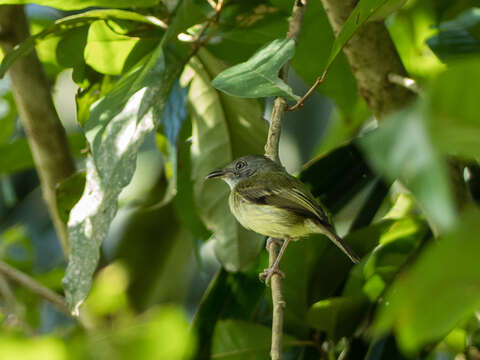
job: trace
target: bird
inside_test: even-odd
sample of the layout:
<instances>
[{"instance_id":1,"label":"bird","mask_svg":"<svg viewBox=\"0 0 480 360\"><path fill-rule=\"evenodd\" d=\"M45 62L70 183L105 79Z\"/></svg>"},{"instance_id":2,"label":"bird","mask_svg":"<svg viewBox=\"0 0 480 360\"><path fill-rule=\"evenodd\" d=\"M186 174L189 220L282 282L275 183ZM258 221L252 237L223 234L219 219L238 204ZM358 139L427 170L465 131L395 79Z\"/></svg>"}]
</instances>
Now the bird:
<instances>
[{"instance_id":1,"label":"bird","mask_svg":"<svg viewBox=\"0 0 480 360\"><path fill-rule=\"evenodd\" d=\"M274 273L282 274L279 268L280 261L290 241L299 239L309 235L318 233L326 235L338 248L344 252L353 263L357 263L361 260L345 243L336 232L334 227L322 206L301 181L287 172L281 165L262 155L247 155L237 159L225 167L211 172L205 177L208 179L219 178L225 181L230 187L229 204L231 212L242 226L259 234L267 236L271 239L285 239L274 264L260 275L268 283Z\"/></svg>"}]
</instances>

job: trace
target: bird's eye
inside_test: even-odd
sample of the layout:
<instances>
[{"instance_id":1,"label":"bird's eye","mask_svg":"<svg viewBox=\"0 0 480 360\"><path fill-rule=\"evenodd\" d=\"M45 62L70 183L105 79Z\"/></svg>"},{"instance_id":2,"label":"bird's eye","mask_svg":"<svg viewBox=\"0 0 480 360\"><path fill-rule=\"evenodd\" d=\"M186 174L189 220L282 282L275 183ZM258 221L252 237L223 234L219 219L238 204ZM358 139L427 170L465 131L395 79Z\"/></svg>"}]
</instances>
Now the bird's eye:
<instances>
[{"instance_id":1,"label":"bird's eye","mask_svg":"<svg viewBox=\"0 0 480 360\"><path fill-rule=\"evenodd\" d=\"M243 168L247 165L246 164L244 161L240 161L235 164L235 169L238 170L242 169Z\"/></svg>"}]
</instances>

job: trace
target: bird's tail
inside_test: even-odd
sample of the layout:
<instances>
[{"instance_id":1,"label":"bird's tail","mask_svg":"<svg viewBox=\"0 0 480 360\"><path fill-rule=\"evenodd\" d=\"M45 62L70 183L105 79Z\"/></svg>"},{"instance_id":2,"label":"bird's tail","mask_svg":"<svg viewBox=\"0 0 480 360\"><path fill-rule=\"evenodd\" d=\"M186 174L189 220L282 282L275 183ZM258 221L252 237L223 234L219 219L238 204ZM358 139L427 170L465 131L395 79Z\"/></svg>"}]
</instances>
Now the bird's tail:
<instances>
[{"instance_id":1,"label":"bird's tail","mask_svg":"<svg viewBox=\"0 0 480 360\"><path fill-rule=\"evenodd\" d=\"M350 247L337 235L333 229L328 229L324 234L339 248L350 258L353 263L359 263L360 259Z\"/></svg>"}]
</instances>

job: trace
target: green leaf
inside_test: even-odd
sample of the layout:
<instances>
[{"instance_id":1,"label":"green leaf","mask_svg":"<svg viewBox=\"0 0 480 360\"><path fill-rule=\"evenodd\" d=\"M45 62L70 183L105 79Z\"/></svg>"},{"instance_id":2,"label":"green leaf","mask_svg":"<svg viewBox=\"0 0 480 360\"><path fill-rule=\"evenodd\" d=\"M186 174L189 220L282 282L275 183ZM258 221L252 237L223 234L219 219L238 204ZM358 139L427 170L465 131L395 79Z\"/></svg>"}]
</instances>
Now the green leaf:
<instances>
[{"instance_id":1,"label":"green leaf","mask_svg":"<svg viewBox=\"0 0 480 360\"><path fill-rule=\"evenodd\" d=\"M162 117L162 121L158 130L157 137L157 143L164 157L164 163L165 173L169 183L166 193L162 202L164 203L171 200L177 194L177 186L178 170L179 134L187 117L186 109L187 105L187 88L182 88L176 81L165 105L164 113Z\"/></svg>"},{"instance_id":2,"label":"green leaf","mask_svg":"<svg viewBox=\"0 0 480 360\"><path fill-rule=\"evenodd\" d=\"M325 66L325 71L329 69L330 66L345 45L360 27L368 20L390 0L360 0L345 22L341 30L337 36L334 42Z\"/></svg>"},{"instance_id":3,"label":"green leaf","mask_svg":"<svg viewBox=\"0 0 480 360\"><path fill-rule=\"evenodd\" d=\"M188 99L193 126L193 132L191 152L192 160L192 178L195 184L194 188L196 205L204 222L208 228L214 232L215 250L217 256L227 270L236 271L246 268L259 252L263 244L262 237L241 227L230 212L228 204L229 189L227 185L218 181L211 180L205 181L205 176L213 170L224 166L242 155L263 153L263 147L267 134L266 124L263 120L260 105L254 100L249 100L234 98L218 92L210 85L211 78L224 68L220 62L205 51L200 51L197 59L192 60L188 69L183 75L183 83L190 83Z\"/></svg>"},{"instance_id":4,"label":"green leaf","mask_svg":"<svg viewBox=\"0 0 480 360\"><path fill-rule=\"evenodd\" d=\"M342 146L326 154L318 156L310 161L301 172L300 176L300 180L310 185L312 194L318 197L323 204L332 212L336 212L347 204L353 197L356 194L376 177L373 173L364 156L354 142L349 144Z\"/></svg>"},{"instance_id":5,"label":"green leaf","mask_svg":"<svg viewBox=\"0 0 480 360\"><path fill-rule=\"evenodd\" d=\"M456 212L449 186L445 166L440 155L433 146L427 128L422 110L417 104L388 116L382 123L379 128L361 138L359 142L376 171L391 181L398 178L410 189L427 214L441 231L452 227L456 220Z\"/></svg>"},{"instance_id":6,"label":"green leaf","mask_svg":"<svg viewBox=\"0 0 480 360\"><path fill-rule=\"evenodd\" d=\"M207 2L196 0L180 0L178 3L174 13L171 17L172 20L168 27L167 31L162 39L162 43L165 44L175 38L179 33L183 32L207 17L213 10L211 6Z\"/></svg>"},{"instance_id":7,"label":"green leaf","mask_svg":"<svg viewBox=\"0 0 480 360\"><path fill-rule=\"evenodd\" d=\"M217 41L211 42L207 45L208 49L217 57L231 64L247 61L250 56L263 45L281 37L285 36L288 29L288 14L273 6L268 1L244 0L246 1L232 2L223 9L219 22L219 26L215 37Z\"/></svg>"},{"instance_id":8,"label":"green leaf","mask_svg":"<svg viewBox=\"0 0 480 360\"><path fill-rule=\"evenodd\" d=\"M293 100L297 100L300 98L292 92L291 88L278 77L278 73L280 69L287 61L293 57L295 50L295 42L291 39L277 39L261 48L247 61L229 68L218 74L212 82L212 86L230 95L234 96L252 98L275 96L281 96Z\"/></svg>"},{"instance_id":9,"label":"green leaf","mask_svg":"<svg viewBox=\"0 0 480 360\"><path fill-rule=\"evenodd\" d=\"M366 297L362 296L354 297L334 297L319 301L312 305L307 314L308 323L313 327L319 330L326 331L328 335L332 340L337 341L341 338L352 334L368 306L368 301Z\"/></svg>"},{"instance_id":10,"label":"green leaf","mask_svg":"<svg viewBox=\"0 0 480 360\"><path fill-rule=\"evenodd\" d=\"M199 307L192 322L192 326L198 338L199 347L196 354L195 359L205 359L210 358L214 332L217 323L222 319L228 318L251 319L258 310L261 301L265 292L265 287L258 279L258 266L254 266L246 273L228 273L225 269L220 269L211 281L202 299ZM267 260L265 255L263 260Z\"/></svg>"},{"instance_id":11,"label":"green leaf","mask_svg":"<svg viewBox=\"0 0 480 360\"><path fill-rule=\"evenodd\" d=\"M162 48L158 47L147 62L140 68L123 77L114 88L92 108L90 118L85 125L86 136L90 145L91 153L86 162L87 180L85 190L80 200L71 211L68 225L71 252L64 282L66 297L72 312L77 313L79 307L87 295L91 284L91 279L99 258L99 248L106 235L117 208L117 200L121 190L131 181L136 163L136 154L146 135L153 131L158 123L172 86L181 69L181 63L170 58L169 54L165 56Z\"/></svg>"},{"instance_id":12,"label":"green leaf","mask_svg":"<svg viewBox=\"0 0 480 360\"><path fill-rule=\"evenodd\" d=\"M231 360L260 359L269 359L270 347L271 329L265 326L244 321L234 320L225 320L217 323L214 336L212 351L212 358L222 358ZM283 349L297 345L297 340L287 335L283 335Z\"/></svg>"},{"instance_id":13,"label":"green leaf","mask_svg":"<svg viewBox=\"0 0 480 360\"><path fill-rule=\"evenodd\" d=\"M472 314L480 305L480 273L478 265L478 254L480 250L480 243L477 239L480 235L480 213L476 210L472 210L465 213L458 227L451 233L430 244L422 253L414 265L398 277L382 303L375 320L374 329L377 334L385 332L393 328L396 334L398 343L403 350L409 352L419 350L422 346L439 340L445 336L461 321Z\"/></svg>"},{"instance_id":14,"label":"green leaf","mask_svg":"<svg viewBox=\"0 0 480 360\"><path fill-rule=\"evenodd\" d=\"M3 156L0 156L0 174L8 174L17 172L31 168L35 166L28 142L26 138L22 138L7 144L0 144L0 152ZM74 156L80 156L83 150L86 146L85 138L83 134L71 134L67 136L70 148Z\"/></svg>"},{"instance_id":15,"label":"green leaf","mask_svg":"<svg viewBox=\"0 0 480 360\"><path fill-rule=\"evenodd\" d=\"M428 226L424 220L416 217L404 217L406 218L394 219L386 218L370 227L380 229L378 237L379 244L373 250L367 259L362 263L360 267L356 267L351 273L343 290L342 296L357 296L362 295L367 297L371 303L376 301L393 279L397 272L407 259L418 247L428 233Z\"/></svg>"},{"instance_id":16,"label":"green leaf","mask_svg":"<svg viewBox=\"0 0 480 360\"><path fill-rule=\"evenodd\" d=\"M160 20L150 16L144 16L134 12L116 9L109 10L94 10L75 15L69 16L56 21L53 25L40 32L28 38L3 57L0 67L0 79L4 76L9 67L20 57L30 53L38 42L44 39L48 39L52 36L61 36L69 32L74 28L83 27L97 20L115 19L139 22L149 24L153 26L160 26ZM78 45L77 51L82 48L81 41Z\"/></svg>"},{"instance_id":17,"label":"green leaf","mask_svg":"<svg viewBox=\"0 0 480 360\"><path fill-rule=\"evenodd\" d=\"M10 139L14 132L17 118L17 110L16 106L15 101L11 92L6 89L2 89L2 83L0 86L0 146L7 143Z\"/></svg>"},{"instance_id":18,"label":"green leaf","mask_svg":"<svg viewBox=\"0 0 480 360\"><path fill-rule=\"evenodd\" d=\"M90 7L118 8L143 7L148 7L156 5L160 0L70 0L66 1L62 0L2 0L2 4L27 4L34 3L40 5L51 7L63 10L73 10L84 9Z\"/></svg>"},{"instance_id":19,"label":"green leaf","mask_svg":"<svg viewBox=\"0 0 480 360\"><path fill-rule=\"evenodd\" d=\"M119 33L118 29L114 30L112 25L115 25L121 29L129 29L119 24L117 24L112 21L108 22L101 20L92 23L89 27L87 41L84 52L85 62L98 72L109 75L119 75L127 71L158 44L158 39L152 38L148 39L137 37L132 37Z\"/></svg>"},{"instance_id":20,"label":"green leaf","mask_svg":"<svg viewBox=\"0 0 480 360\"><path fill-rule=\"evenodd\" d=\"M480 120L478 116L478 98L476 94L480 93L480 57L474 57L451 65L448 69L433 80L429 87L426 101L429 108L429 130L436 146L448 155L460 156L467 159L480 159L480 148L477 143L480 136Z\"/></svg>"},{"instance_id":21,"label":"green leaf","mask_svg":"<svg viewBox=\"0 0 480 360\"><path fill-rule=\"evenodd\" d=\"M69 177L58 184L56 188L57 210L62 221L67 225L70 212L74 205L78 202L82 195L85 186L86 178L84 172L77 172Z\"/></svg>"},{"instance_id":22,"label":"green leaf","mask_svg":"<svg viewBox=\"0 0 480 360\"><path fill-rule=\"evenodd\" d=\"M439 33L427 40L427 44L435 53L440 58L445 61L457 59L461 56L480 53L480 8L472 8L460 14L455 20L441 23L438 27Z\"/></svg>"}]
</instances>

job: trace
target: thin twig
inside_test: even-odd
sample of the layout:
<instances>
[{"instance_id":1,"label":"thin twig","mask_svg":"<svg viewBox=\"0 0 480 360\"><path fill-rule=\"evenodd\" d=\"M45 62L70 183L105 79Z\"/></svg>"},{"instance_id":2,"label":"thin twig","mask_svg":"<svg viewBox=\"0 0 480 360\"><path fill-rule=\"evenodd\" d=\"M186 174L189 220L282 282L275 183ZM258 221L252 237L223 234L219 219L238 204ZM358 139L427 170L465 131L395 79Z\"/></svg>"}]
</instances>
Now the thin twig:
<instances>
[{"instance_id":1,"label":"thin twig","mask_svg":"<svg viewBox=\"0 0 480 360\"><path fill-rule=\"evenodd\" d=\"M215 29L211 31L208 35L202 38L210 27L214 24L218 23L223 6L224 0L219 0L216 4L212 1L213 2L212 6L215 10L215 14L213 16L206 19L206 22L201 30L195 37L193 41L193 46L190 52L184 61L184 65L211 39L215 32Z\"/></svg>"},{"instance_id":2,"label":"thin twig","mask_svg":"<svg viewBox=\"0 0 480 360\"><path fill-rule=\"evenodd\" d=\"M311 96L311 95L321 83L323 83L327 74L328 70L325 70L323 74L319 77L317 79L310 89L307 91L305 95L300 98L297 102L297 103L292 106L287 108L286 111L293 111L298 109L299 108L303 107L304 103L307 98Z\"/></svg>"},{"instance_id":3,"label":"thin twig","mask_svg":"<svg viewBox=\"0 0 480 360\"><path fill-rule=\"evenodd\" d=\"M14 268L2 261L0 261L0 273L36 294L53 304L54 306L62 312L70 316L71 316L69 309L64 298L38 282L26 274Z\"/></svg>"},{"instance_id":4,"label":"thin twig","mask_svg":"<svg viewBox=\"0 0 480 360\"><path fill-rule=\"evenodd\" d=\"M389 74L388 75L388 79L391 83L399 85L408 89L416 94L420 94L422 92L420 87L416 81L415 80L398 74L391 73Z\"/></svg>"},{"instance_id":5,"label":"thin twig","mask_svg":"<svg viewBox=\"0 0 480 360\"><path fill-rule=\"evenodd\" d=\"M276 273L271 276L272 302L273 307L272 322L272 336L270 356L272 360L280 360L282 356L283 322L285 303L283 296L282 276ZM279 153L279 142L281 130L281 123L287 104L283 98L279 97L275 99L270 121L269 131L266 145L265 146L265 155L280 164ZM296 0L293 8L287 37L297 42L306 8L307 0ZM273 266L281 247L278 241L270 241L268 249L269 255L269 266ZM279 77L287 83L288 77L289 61L282 68L280 72Z\"/></svg>"}]
</instances>

